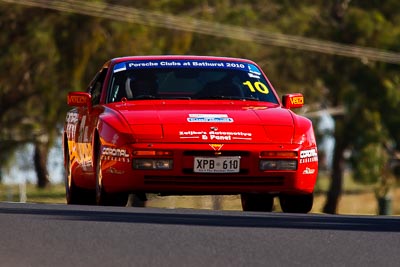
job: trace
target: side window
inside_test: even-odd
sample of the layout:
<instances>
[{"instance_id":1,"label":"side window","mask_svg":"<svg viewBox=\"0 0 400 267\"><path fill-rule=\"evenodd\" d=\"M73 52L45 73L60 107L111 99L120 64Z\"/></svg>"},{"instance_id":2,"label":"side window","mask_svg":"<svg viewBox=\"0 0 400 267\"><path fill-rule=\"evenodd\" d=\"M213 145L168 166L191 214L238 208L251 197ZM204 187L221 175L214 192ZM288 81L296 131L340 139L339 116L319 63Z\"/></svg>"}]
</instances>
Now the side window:
<instances>
[{"instance_id":1,"label":"side window","mask_svg":"<svg viewBox=\"0 0 400 267\"><path fill-rule=\"evenodd\" d=\"M97 74L91 83L89 89L89 93L91 94L92 98L92 105L97 105L100 103L100 99L104 81L107 73L108 68L104 68Z\"/></svg>"}]
</instances>

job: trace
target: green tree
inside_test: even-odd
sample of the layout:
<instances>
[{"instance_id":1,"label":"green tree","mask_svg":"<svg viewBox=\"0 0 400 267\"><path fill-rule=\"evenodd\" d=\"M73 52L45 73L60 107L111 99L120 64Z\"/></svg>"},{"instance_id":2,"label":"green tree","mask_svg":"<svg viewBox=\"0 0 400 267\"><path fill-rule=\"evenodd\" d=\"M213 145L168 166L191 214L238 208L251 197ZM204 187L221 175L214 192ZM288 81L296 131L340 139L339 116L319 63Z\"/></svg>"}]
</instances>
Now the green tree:
<instances>
[{"instance_id":1,"label":"green tree","mask_svg":"<svg viewBox=\"0 0 400 267\"><path fill-rule=\"evenodd\" d=\"M52 86L54 86L54 80L52 74L54 67L54 59L57 58L51 36L51 32L48 27L49 24L41 20L41 17L47 13L43 10L36 10L38 16L32 17L27 15L32 10L19 7L15 8L7 5L0 8L0 22L1 28L7 29L1 37L0 42L0 46L5 55L0 58L0 62L6 71L1 73L0 97L1 103L0 113L1 117L0 127L1 131L0 136L0 141L2 148L2 158L14 151L19 145L30 142L38 144L37 140L41 140L52 132L42 130L42 113L47 114L50 118L54 113L53 109L46 109L48 102L42 102L43 98ZM47 184L48 178L45 176L38 176L39 184Z\"/></svg>"},{"instance_id":2,"label":"green tree","mask_svg":"<svg viewBox=\"0 0 400 267\"><path fill-rule=\"evenodd\" d=\"M325 72L320 74L330 91L329 95L333 105L343 105L346 109L345 115L336 117L335 141L336 141L331 184L324 210L328 213L335 213L339 196L342 189L342 185L344 162L343 154L346 149L352 151L353 166L356 180L364 182L372 182L382 179L381 174L385 164L384 160L387 156L385 145L394 141L398 144L399 140L390 129L394 126L389 122L393 119L394 113L381 113L383 108L391 101L385 93L384 81L391 78L391 74L386 70L398 67L376 62L359 61L337 58L324 68ZM328 33L332 39L336 41L364 46L373 46L385 49L394 49L399 50L398 41L398 28L392 19L394 10L388 15L381 11L386 9L381 4L367 5L363 3L352 2L350 6L348 1L337 1L337 5L333 5L330 14L324 15L331 21Z\"/></svg>"}]
</instances>

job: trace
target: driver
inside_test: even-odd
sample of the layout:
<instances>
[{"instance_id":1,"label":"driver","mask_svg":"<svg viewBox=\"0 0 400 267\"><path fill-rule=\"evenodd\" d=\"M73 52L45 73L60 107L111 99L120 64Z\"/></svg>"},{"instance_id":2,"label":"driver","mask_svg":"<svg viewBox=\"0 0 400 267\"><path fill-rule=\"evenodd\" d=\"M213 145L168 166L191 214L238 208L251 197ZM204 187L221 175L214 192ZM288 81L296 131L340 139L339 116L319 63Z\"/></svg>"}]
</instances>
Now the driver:
<instances>
[{"instance_id":1,"label":"driver","mask_svg":"<svg viewBox=\"0 0 400 267\"><path fill-rule=\"evenodd\" d=\"M142 75L137 75L128 77L126 81L126 90L127 98L129 99L136 98L142 96L156 96L158 87L157 81L155 75L150 73L146 73Z\"/></svg>"}]
</instances>

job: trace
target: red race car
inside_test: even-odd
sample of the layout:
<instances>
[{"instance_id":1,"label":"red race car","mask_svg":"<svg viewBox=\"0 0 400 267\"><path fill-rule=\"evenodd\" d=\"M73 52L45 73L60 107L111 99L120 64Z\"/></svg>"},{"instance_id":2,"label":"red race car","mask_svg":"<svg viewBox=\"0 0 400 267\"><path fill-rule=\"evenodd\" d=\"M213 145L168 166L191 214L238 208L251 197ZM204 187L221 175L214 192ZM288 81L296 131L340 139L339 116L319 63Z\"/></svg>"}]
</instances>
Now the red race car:
<instances>
[{"instance_id":1,"label":"red race car","mask_svg":"<svg viewBox=\"0 0 400 267\"><path fill-rule=\"evenodd\" d=\"M145 202L147 192L163 195L240 194L244 211L272 211L274 197L279 196L282 211L306 213L311 210L313 203L313 193L318 171L318 159L316 141L311 121L292 112L291 108L301 108L304 102L302 94L288 94L283 96L281 102L272 86L263 72L254 62L245 59L196 56L142 56L116 58L105 63L88 87L87 92L72 92L68 94L67 103L74 108L67 113L63 137L64 158L66 173L66 196L68 204L125 205L130 193Z\"/></svg>"}]
</instances>

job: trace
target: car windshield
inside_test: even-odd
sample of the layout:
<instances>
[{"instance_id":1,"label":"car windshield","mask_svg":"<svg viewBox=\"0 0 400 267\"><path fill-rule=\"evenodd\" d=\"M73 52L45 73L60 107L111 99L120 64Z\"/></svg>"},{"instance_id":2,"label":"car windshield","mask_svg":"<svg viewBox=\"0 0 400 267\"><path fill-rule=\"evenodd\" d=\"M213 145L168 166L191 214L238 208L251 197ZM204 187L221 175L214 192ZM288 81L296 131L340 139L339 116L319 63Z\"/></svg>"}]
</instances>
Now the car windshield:
<instances>
[{"instance_id":1,"label":"car windshield","mask_svg":"<svg viewBox=\"0 0 400 267\"><path fill-rule=\"evenodd\" d=\"M151 61L137 61L125 62L115 65L111 79L107 97L107 103L117 102L123 99L131 100L146 99L225 99L272 102L277 104L278 102L268 83L258 68L253 64L237 62L209 61L187 60L153 60Z\"/></svg>"}]
</instances>

